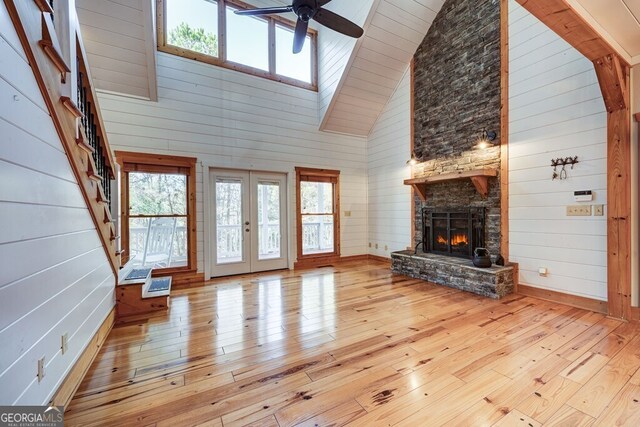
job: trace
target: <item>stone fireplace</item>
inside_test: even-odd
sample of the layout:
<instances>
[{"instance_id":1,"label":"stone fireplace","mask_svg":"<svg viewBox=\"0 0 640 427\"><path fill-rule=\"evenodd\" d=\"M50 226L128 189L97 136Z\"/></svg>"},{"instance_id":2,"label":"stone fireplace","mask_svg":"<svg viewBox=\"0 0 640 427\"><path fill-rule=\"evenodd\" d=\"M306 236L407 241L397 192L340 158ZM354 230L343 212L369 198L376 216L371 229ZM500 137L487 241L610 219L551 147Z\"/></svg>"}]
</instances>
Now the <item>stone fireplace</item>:
<instances>
[{"instance_id":1,"label":"stone fireplace","mask_svg":"<svg viewBox=\"0 0 640 427\"><path fill-rule=\"evenodd\" d=\"M470 259L476 247L486 247L494 261L501 252L501 163L500 0L446 0L414 56L413 77L413 155L419 163L412 168L412 178L404 183L413 186L415 197L413 201L414 219L412 224L414 239L413 245L419 248L417 252L407 250L391 254L393 271L413 277L499 299L511 291L514 283L513 267L475 268ZM496 132L497 139L483 147L478 144L481 137Z\"/></svg>"}]
</instances>

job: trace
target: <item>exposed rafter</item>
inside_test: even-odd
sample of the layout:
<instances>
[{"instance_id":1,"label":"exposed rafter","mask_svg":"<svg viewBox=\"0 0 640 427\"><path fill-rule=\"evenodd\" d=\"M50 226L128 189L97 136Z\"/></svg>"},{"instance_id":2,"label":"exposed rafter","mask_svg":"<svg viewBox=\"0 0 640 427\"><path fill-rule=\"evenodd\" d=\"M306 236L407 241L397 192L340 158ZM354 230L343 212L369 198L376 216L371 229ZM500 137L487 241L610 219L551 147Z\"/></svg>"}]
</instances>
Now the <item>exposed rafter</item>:
<instances>
[{"instance_id":1,"label":"exposed rafter","mask_svg":"<svg viewBox=\"0 0 640 427\"><path fill-rule=\"evenodd\" d=\"M566 0L517 0L522 6L546 25L590 60L595 61L617 51L580 15L572 8ZM628 65L624 59L620 59L624 65Z\"/></svg>"}]
</instances>

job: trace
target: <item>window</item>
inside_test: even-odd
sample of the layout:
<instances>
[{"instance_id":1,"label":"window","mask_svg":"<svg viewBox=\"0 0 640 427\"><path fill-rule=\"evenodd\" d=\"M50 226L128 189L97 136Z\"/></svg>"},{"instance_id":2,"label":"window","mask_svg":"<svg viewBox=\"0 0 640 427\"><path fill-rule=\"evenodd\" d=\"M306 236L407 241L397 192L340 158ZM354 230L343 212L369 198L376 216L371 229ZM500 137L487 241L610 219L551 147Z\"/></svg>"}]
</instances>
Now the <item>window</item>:
<instances>
[{"instance_id":1,"label":"window","mask_svg":"<svg viewBox=\"0 0 640 427\"><path fill-rule=\"evenodd\" d=\"M218 22L217 18L218 8L216 1L193 0L165 0L166 8L166 26L167 30L166 39L166 44L218 58Z\"/></svg>"},{"instance_id":2,"label":"window","mask_svg":"<svg viewBox=\"0 0 640 427\"><path fill-rule=\"evenodd\" d=\"M318 169L296 168L297 184L297 212L298 260L340 255L339 236L339 171Z\"/></svg>"},{"instance_id":3,"label":"window","mask_svg":"<svg viewBox=\"0 0 640 427\"><path fill-rule=\"evenodd\" d=\"M116 152L116 156L121 166L122 180L122 222L123 262L130 262L135 266L142 266L169 272L196 269L195 242L195 198L191 190L195 188L195 159L181 157L122 152Z\"/></svg>"},{"instance_id":4,"label":"window","mask_svg":"<svg viewBox=\"0 0 640 427\"><path fill-rule=\"evenodd\" d=\"M162 51L308 89L317 91L316 49L317 33L309 28L303 51L295 56L292 52L294 23L278 15L246 16L235 15L234 10L253 7L237 0L158 0L157 16L158 28L158 49Z\"/></svg>"}]
</instances>

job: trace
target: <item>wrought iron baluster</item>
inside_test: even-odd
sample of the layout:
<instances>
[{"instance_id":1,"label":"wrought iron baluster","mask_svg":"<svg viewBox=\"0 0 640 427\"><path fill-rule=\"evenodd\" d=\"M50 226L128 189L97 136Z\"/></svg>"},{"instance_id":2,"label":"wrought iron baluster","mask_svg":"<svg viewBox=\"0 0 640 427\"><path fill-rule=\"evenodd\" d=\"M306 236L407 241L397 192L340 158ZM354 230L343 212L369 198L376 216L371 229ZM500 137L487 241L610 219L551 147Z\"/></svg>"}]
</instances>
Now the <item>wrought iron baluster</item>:
<instances>
[{"instance_id":1,"label":"wrought iron baluster","mask_svg":"<svg viewBox=\"0 0 640 427\"><path fill-rule=\"evenodd\" d=\"M77 58L78 62L78 105L83 114L81 122L88 143L94 151L92 155L96 168L96 172L101 178L101 185L107 202L110 206L111 196L111 180L106 161L106 154L103 150L102 142L98 133L98 129L97 117L94 111L95 106L90 100L90 87L86 82L86 75L80 71L81 67L81 63L80 58Z\"/></svg>"}]
</instances>

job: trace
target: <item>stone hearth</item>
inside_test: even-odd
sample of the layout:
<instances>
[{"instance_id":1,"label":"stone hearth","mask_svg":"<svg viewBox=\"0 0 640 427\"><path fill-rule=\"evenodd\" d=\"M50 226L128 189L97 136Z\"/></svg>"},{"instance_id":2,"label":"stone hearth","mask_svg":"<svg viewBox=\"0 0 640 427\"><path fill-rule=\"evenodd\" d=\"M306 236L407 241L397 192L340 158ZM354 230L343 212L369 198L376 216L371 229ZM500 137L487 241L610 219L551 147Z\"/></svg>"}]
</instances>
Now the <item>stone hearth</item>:
<instances>
[{"instance_id":1,"label":"stone hearth","mask_svg":"<svg viewBox=\"0 0 640 427\"><path fill-rule=\"evenodd\" d=\"M512 292L514 287L514 266L493 266L489 268L478 268L474 266L471 260L421 252L414 255L412 251L400 251L391 253L392 263L392 271L396 273L477 294L495 299L499 299Z\"/></svg>"}]
</instances>

